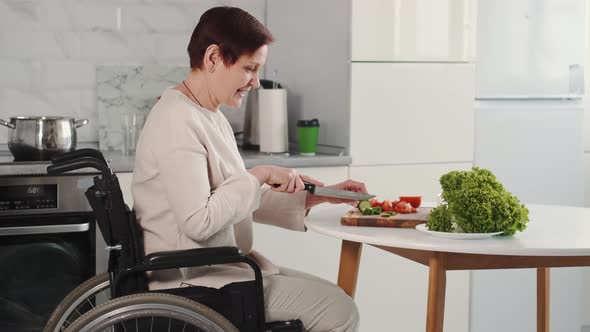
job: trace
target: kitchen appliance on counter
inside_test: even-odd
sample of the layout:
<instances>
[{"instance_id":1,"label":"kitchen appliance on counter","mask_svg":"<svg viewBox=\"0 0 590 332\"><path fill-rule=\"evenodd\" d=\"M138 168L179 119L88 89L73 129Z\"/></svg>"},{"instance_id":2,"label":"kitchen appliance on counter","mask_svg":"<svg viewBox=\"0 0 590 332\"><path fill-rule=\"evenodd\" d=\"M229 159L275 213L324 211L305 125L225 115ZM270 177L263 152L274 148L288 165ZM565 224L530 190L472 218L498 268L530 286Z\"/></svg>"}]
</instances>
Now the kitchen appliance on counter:
<instances>
[{"instance_id":1,"label":"kitchen appliance on counter","mask_svg":"<svg viewBox=\"0 0 590 332\"><path fill-rule=\"evenodd\" d=\"M244 126L243 149L254 150L269 153L284 153L288 152L288 125L287 102L287 91L281 85L274 81L268 80L260 80L260 88L252 91L248 94L245 113Z\"/></svg>"},{"instance_id":2,"label":"kitchen appliance on counter","mask_svg":"<svg viewBox=\"0 0 590 332\"><path fill-rule=\"evenodd\" d=\"M35 117L27 117L20 116L13 117L8 121L0 119L0 124L11 129L8 135L8 146L16 161L25 161L48 160L54 155L72 151L76 149L77 141L77 134L76 129L87 124L89 120L85 119L78 120L68 117L43 116Z\"/></svg>"},{"instance_id":3,"label":"kitchen appliance on counter","mask_svg":"<svg viewBox=\"0 0 590 332\"><path fill-rule=\"evenodd\" d=\"M85 190L92 185L94 173L83 173L55 176L44 174L33 174L31 165L47 168L48 163L0 163L0 168L11 167L11 175L0 175L0 331L41 331L52 311L69 292L84 281L97 273L97 235L94 216L84 194ZM20 168L23 172L15 172Z\"/></svg>"}]
</instances>

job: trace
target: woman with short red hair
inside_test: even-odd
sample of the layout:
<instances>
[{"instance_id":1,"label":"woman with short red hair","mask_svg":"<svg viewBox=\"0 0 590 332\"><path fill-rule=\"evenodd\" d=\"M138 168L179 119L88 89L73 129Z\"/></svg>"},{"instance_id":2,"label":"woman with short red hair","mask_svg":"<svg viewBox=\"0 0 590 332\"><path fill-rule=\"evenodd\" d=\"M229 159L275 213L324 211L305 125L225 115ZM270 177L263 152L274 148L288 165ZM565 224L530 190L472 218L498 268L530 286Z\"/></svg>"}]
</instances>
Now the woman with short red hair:
<instances>
[{"instance_id":1,"label":"woman with short red hair","mask_svg":"<svg viewBox=\"0 0 590 332\"><path fill-rule=\"evenodd\" d=\"M322 202L341 203L345 201L316 196L304 191L304 181L322 185L319 181L298 173L292 169L273 166L259 166L246 170L229 123L219 109L220 105L239 107L250 90L259 87L259 70L265 63L269 44L273 41L272 35L258 20L239 8L217 7L209 10L202 15L191 37L188 47L191 70L184 82L165 90L148 117L137 146L132 187L134 208L143 231L146 254L157 251L226 246L235 246L258 262L262 270L267 321L301 319L307 331L357 331L358 313L353 300L334 284L314 276L274 265L260 254L253 250L252 220L294 230L305 231L304 221L309 209ZM254 279L251 270L240 265L222 265L175 270L157 271L150 274L150 289L177 288L184 283L218 288L228 283ZM336 188L367 193L364 184L349 180L332 186Z\"/></svg>"}]
</instances>

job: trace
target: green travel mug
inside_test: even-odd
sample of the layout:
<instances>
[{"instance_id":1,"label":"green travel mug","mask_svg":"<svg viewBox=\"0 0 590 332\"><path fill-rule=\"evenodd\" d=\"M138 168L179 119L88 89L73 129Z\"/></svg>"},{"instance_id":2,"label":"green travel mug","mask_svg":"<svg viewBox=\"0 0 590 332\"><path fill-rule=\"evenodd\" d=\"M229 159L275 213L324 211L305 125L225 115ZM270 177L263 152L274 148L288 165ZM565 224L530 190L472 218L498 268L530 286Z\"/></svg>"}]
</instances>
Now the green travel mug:
<instances>
[{"instance_id":1,"label":"green travel mug","mask_svg":"<svg viewBox=\"0 0 590 332\"><path fill-rule=\"evenodd\" d=\"M302 155L312 156L316 154L319 131L319 123L318 119L314 119L310 120L299 120L297 123L299 152Z\"/></svg>"}]
</instances>

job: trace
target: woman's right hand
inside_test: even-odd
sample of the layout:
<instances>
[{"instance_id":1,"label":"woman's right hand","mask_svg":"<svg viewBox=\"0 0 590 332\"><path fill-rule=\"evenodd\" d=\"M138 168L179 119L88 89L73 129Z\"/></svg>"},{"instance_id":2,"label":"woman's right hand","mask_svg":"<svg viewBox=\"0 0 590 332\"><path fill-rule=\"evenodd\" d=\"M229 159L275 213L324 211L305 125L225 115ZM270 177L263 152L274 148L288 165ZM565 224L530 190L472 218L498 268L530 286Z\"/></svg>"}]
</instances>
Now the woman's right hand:
<instances>
[{"instance_id":1,"label":"woman's right hand","mask_svg":"<svg viewBox=\"0 0 590 332\"><path fill-rule=\"evenodd\" d=\"M304 189L304 185L303 181L309 182L317 185L324 186L321 182L300 174L295 170L293 169L275 166L261 165L248 170L253 175L259 180L260 184L267 184L271 186L271 190L280 192L295 193Z\"/></svg>"}]
</instances>

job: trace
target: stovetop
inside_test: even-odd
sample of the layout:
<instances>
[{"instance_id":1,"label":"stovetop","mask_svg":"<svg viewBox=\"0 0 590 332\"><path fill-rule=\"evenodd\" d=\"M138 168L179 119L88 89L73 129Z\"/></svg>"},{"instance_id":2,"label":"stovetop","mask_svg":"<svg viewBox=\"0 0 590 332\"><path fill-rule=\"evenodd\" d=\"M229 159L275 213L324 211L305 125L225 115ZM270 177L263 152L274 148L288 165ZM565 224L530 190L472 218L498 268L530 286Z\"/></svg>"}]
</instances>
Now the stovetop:
<instances>
[{"instance_id":1,"label":"stovetop","mask_svg":"<svg viewBox=\"0 0 590 332\"><path fill-rule=\"evenodd\" d=\"M13 157L11 153L7 150L0 150L0 163L11 162L13 161Z\"/></svg>"},{"instance_id":2,"label":"stovetop","mask_svg":"<svg viewBox=\"0 0 590 332\"><path fill-rule=\"evenodd\" d=\"M51 164L49 161L21 162L14 162L12 156L0 156L0 176L15 175L46 175L47 173L46 168Z\"/></svg>"},{"instance_id":3,"label":"stovetop","mask_svg":"<svg viewBox=\"0 0 590 332\"><path fill-rule=\"evenodd\" d=\"M9 151L0 151L0 176L47 176L47 167L52 163L49 161L14 161L14 158ZM74 171L70 173L85 173L94 174L98 171L90 169L82 169Z\"/></svg>"}]
</instances>

